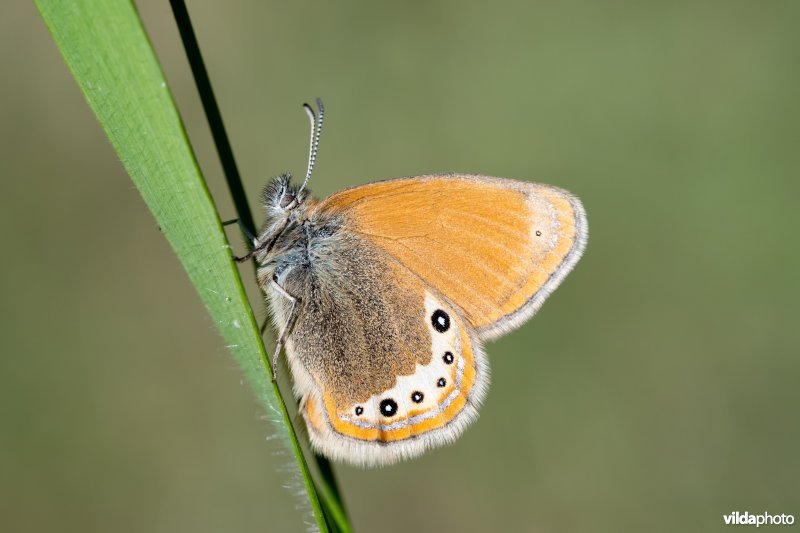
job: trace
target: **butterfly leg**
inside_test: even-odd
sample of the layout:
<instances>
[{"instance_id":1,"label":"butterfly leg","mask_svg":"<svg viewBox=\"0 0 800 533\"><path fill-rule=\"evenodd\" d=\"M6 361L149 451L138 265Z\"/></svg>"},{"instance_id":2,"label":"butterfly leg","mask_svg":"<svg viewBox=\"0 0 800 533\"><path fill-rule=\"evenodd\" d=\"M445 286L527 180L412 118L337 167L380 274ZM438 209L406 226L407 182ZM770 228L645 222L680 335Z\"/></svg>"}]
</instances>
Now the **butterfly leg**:
<instances>
[{"instance_id":1,"label":"butterfly leg","mask_svg":"<svg viewBox=\"0 0 800 533\"><path fill-rule=\"evenodd\" d=\"M234 260L237 262L244 262L250 259L258 253L262 251L266 253L270 251L275 244L282 233L289 223L288 217L282 224L271 232L260 242L257 238L253 238L253 249L247 254L240 257L234 255Z\"/></svg>"},{"instance_id":2,"label":"butterfly leg","mask_svg":"<svg viewBox=\"0 0 800 533\"><path fill-rule=\"evenodd\" d=\"M234 224L238 224L240 229L245 236L251 244L254 247L258 245L258 241L253 232L250 228L246 227L243 222L239 219L232 219L227 221L223 221L221 225L226 226Z\"/></svg>"},{"instance_id":3,"label":"butterfly leg","mask_svg":"<svg viewBox=\"0 0 800 533\"><path fill-rule=\"evenodd\" d=\"M289 334L297 319L298 315L297 305L300 298L290 295L274 278L271 281L271 285L278 293L291 302L291 306L288 318L279 333L275 350L272 359L272 369L273 381L277 380L277 371L278 359L281 351L284 346Z\"/></svg>"}]
</instances>

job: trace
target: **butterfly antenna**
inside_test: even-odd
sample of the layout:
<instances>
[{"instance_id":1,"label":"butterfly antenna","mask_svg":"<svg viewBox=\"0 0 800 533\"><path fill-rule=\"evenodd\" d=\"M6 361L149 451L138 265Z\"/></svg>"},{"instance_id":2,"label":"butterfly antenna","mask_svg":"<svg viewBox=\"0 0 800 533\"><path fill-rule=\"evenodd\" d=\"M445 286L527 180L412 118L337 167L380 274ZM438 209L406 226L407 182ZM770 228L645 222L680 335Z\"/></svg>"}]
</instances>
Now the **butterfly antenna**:
<instances>
[{"instance_id":1,"label":"butterfly antenna","mask_svg":"<svg viewBox=\"0 0 800 533\"><path fill-rule=\"evenodd\" d=\"M305 188L311 176L315 164L323 122L324 112L324 106L321 99L317 97L316 102L318 113L317 115L308 103L303 104L304 109L309 117L311 129L310 138L309 156L306 176L303 183L297 194L298 198Z\"/></svg>"}]
</instances>

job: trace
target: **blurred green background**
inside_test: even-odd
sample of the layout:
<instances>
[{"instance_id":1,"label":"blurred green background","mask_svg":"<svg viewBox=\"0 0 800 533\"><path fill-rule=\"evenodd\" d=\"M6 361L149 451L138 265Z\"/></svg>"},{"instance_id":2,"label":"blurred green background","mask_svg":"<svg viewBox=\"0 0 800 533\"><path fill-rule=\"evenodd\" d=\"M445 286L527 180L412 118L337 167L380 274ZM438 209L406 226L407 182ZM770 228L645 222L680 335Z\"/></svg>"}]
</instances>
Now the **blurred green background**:
<instances>
[{"instance_id":1,"label":"blurred green background","mask_svg":"<svg viewBox=\"0 0 800 533\"><path fill-rule=\"evenodd\" d=\"M735 511L800 514L800 326L800 220L799 5L795 0L762 2L453 2L189 2L189 8L252 202L270 175L304 171L308 124L299 104L322 95L328 111L313 189L319 196L375 179L449 170L546 181L578 193L589 212L590 238L586 256L534 320L489 347L493 384L481 417L454 445L379 471L338 467L343 493L357 531L724 531L722 515ZM2 356L0 366L0 526L4 531L303 531L306 525L283 452L186 277L102 133L31 2L18 4L0 16L0 167L2 171ZM151 0L137 3L164 66L207 179L225 218L233 212L168 4Z\"/></svg>"}]
</instances>

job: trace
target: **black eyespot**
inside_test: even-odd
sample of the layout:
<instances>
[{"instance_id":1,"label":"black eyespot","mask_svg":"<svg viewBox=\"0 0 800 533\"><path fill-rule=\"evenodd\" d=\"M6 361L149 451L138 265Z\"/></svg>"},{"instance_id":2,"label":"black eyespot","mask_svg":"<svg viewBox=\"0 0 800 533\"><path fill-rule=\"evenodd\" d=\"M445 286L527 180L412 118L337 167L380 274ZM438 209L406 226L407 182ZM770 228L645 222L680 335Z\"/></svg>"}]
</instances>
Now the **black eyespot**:
<instances>
[{"instance_id":1,"label":"black eyespot","mask_svg":"<svg viewBox=\"0 0 800 533\"><path fill-rule=\"evenodd\" d=\"M397 413L398 407L397 403L392 399L388 398L380 401L380 411L383 416L388 417L392 417Z\"/></svg>"},{"instance_id":2,"label":"black eyespot","mask_svg":"<svg viewBox=\"0 0 800 533\"><path fill-rule=\"evenodd\" d=\"M431 322L434 329L440 333L446 332L450 327L450 320L448 314L441 309L437 309L431 316Z\"/></svg>"},{"instance_id":3,"label":"black eyespot","mask_svg":"<svg viewBox=\"0 0 800 533\"><path fill-rule=\"evenodd\" d=\"M536 230L535 233L536 236L541 236L542 234L543 233L539 230Z\"/></svg>"},{"instance_id":4,"label":"black eyespot","mask_svg":"<svg viewBox=\"0 0 800 533\"><path fill-rule=\"evenodd\" d=\"M439 387L443 387L446 385L446 381L445 378L441 377L437 382L437 386Z\"/></svg>"},{"instance_id":5,"label":"black eyespot","mask_svg":"<svg viewBox=\"0 0 800 533\"><path fill-rule=\"evenodd\" d=\"M363 414L363 407L359 406L358 405L355 409L355 413L358 417L359 416Z\"/></svg>"},{"instance_id":6,"label":"black eyespot","mask_svg":"<svg viewBox=\"0 0 800 533\"><path fill-rule=\"evenodd\" d=\"M448 351L444 353L443 360L444 362L449 365L453 363L454 361L454 357L452 353Z\"/></svg>"},{"instance_id":7,"label":"black eyespot","mask_svg":"<svg viewBox=\"0 0 800 533\"><path fill-rule=\"evenodd\" d=\"M424 394L420 391L416 391L412 393L411 397L412 401L416 403L420 403L422 402L424 398Z\"/></svg>"}]
</instances>

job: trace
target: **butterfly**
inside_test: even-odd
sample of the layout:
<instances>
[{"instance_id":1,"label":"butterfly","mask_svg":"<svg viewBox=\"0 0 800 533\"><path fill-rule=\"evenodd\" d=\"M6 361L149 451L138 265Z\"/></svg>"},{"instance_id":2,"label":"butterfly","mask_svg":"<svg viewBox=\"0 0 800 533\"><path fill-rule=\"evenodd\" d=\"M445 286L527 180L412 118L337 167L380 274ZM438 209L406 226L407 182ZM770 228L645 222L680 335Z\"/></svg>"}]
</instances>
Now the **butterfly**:
<instances>
[{"instance_id":1,"label":"butterfly","mask_svg":"<svg viewBox=\"0 0 800 533\"><path fill-rule=\"evenodd\" d=\"M428 449L453 442L476 417L489 384L489 366L482 344L515 329L531 318L579 260L587 242L587 220L581 202L567 191L548 185L470 174L438 174L381 181L346 189L320 201L311 198L306 188L316 159L324 112L322 101L316 99L318 113L304 103L312 127L306 176L300 188L292 185L289 173L273 179L262 194L267 219L250 253L240 259L257 258L257 281L266 295L279 337L273 357L273 376L277 374L278 355L284 349L312 446L326 457L363 466L385 465L417 456Z\"/></svg>"}]
</instances>

